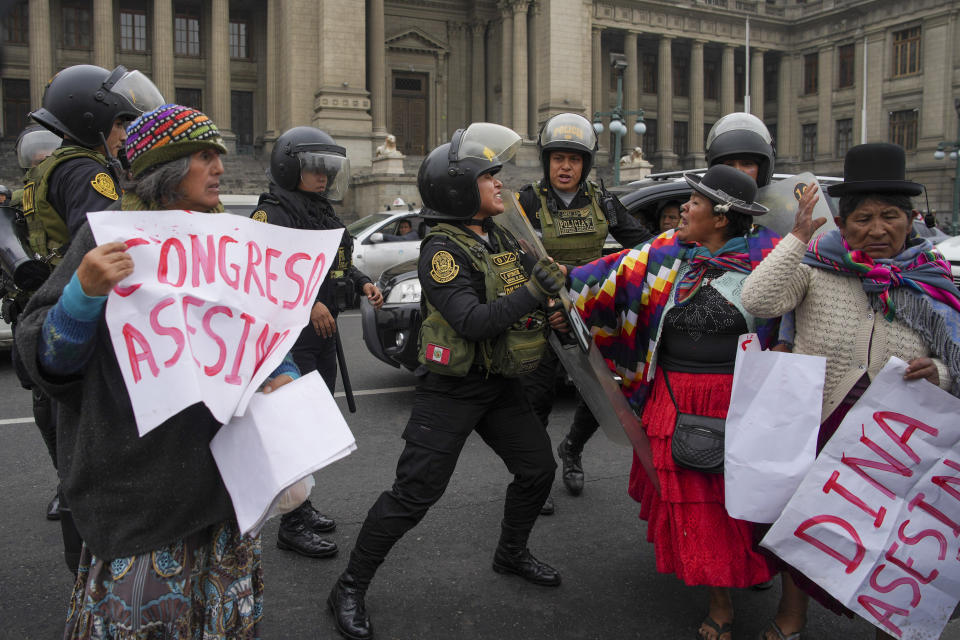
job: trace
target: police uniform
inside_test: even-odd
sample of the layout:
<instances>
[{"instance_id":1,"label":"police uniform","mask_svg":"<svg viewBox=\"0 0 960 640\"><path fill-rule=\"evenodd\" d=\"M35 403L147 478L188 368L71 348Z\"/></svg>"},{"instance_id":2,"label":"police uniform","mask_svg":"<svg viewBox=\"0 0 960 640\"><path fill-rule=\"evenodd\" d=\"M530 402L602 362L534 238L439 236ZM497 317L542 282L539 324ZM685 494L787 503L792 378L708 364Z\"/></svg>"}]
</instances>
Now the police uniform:
<instances>
[{"instance_id":1,"label":"police uniform","mask_svg":"<svg viewBox=\"0 0 960 640\"><path fill-rule=\"evenodd\" d=\"M344 225L327 199L321 195L300 191L290 191L272 184L269 192L261 194L256 210L250 215L253 219L286 227L318 230L345 229ZM320 287L316 300L324 304L335 319L339 315L338 287L351 287L359 295L371 280L352 264L353 239L348 231L344 230L334 263ZM292 350L295 361L302 374L317 369L332 393L335 386L337 373L336 336L325 338L317 334L312 324L308 324L301 332Z\"/></svg>"}]
</instances>

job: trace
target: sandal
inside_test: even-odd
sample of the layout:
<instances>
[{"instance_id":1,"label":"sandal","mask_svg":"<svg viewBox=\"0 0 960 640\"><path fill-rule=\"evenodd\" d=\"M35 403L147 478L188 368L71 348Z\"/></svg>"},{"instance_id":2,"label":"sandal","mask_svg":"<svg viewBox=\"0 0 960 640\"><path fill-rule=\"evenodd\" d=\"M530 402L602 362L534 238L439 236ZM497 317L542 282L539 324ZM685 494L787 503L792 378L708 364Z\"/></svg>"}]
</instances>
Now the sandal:
<instances>
[{"instance_id":1,"label":"sandal","mask_svg":"<svg viewBox=\"0 0 960 640\"><path fill-rule=\"evenodd\" d=\"M721 624L717 622L711 617L708 614L701 623L712 629L717 633L716 640L722 640L723 636L728 635L732 640L732 623L725 623ZM697 636L698 640L706 640L706 638L698 628Z\"/></svg>"},{"instance_id":2,"label":"sandal","mask_svg":"<svg viewBox=\"0 0 960 640\"><path fill-rule=\"evenodd\" d=\"M803 631L802 629L786 636L774 619L768 628L760 633L759 640L766 640L767 636L767 631L773 631L776 635L776 640L801 640Z\"/></svg>"}]
</instances>

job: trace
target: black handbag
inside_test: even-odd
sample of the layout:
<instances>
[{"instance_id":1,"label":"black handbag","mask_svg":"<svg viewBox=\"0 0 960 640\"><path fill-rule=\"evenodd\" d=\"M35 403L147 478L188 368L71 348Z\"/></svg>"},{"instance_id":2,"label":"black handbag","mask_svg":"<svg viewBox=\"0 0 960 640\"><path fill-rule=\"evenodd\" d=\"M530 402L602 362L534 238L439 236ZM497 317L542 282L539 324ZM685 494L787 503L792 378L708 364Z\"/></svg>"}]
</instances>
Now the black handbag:
<instances>
[{"instance_id":1,"label":"black handbag","mask_svg":"<svg viewBox=\"0 0 960 640\"><path fill-rule=\"evenodd\" d=\"M675 463L682 468L708 473L723 473L725 419L698 415L680 412L671 388L666 370L662 370L667 388L677 413L675 428L672 439L671 453Z\"/></svg>"}]
</instances>

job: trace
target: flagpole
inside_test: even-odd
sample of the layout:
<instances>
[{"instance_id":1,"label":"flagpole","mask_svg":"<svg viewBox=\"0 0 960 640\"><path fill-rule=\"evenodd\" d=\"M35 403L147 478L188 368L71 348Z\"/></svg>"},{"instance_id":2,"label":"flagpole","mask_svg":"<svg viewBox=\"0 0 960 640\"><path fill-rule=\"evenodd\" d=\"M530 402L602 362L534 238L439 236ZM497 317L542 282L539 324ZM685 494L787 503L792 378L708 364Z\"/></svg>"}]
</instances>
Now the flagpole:
<instances>
[{"instance_id":1,"label":"flagpole","mask_svg":"<svg viewBox=\"0 0 960 640\"><path fill-rule=\"evenodd\" d=\"M745 82L744 105L744 112L749 113L751 112L750 98L750 32L749 15L746 18L745 62Z\"/></svg>"},{"instance_id":2,"label":"flagpole","mask_svg":"<svg viewBox=\"0 0 960 640\"><path fill-rule=\"evenodd\" d=\"M868 68L868 43L866 34L865 33L863 45L863 76L862 99L861 120L860 143L863 144L867 142L867 90Z\"/></svg>"}]
</instances>

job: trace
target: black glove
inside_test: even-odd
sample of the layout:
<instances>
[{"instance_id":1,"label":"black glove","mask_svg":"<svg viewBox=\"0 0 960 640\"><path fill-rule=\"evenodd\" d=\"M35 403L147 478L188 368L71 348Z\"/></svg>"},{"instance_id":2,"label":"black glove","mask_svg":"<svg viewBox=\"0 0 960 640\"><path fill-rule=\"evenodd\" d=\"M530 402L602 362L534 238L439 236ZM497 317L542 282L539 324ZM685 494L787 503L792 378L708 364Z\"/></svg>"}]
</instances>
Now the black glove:
<instances>
[{"instance_id":1,"label":"black glove","mask_svg":"<svg viewBox=\"0 0 960 640\"><path fill-rule=\"evenodd\" d=\"M565 283L565 276L559 265L548 257L543 257L532 267L530 281L525 285L536 298L543 301L558 294Z\"/></svg>"}]
</instances>

